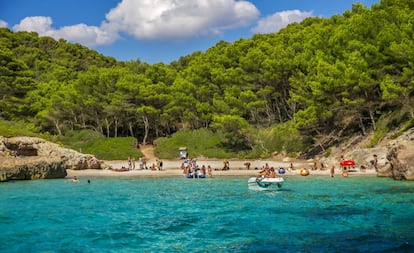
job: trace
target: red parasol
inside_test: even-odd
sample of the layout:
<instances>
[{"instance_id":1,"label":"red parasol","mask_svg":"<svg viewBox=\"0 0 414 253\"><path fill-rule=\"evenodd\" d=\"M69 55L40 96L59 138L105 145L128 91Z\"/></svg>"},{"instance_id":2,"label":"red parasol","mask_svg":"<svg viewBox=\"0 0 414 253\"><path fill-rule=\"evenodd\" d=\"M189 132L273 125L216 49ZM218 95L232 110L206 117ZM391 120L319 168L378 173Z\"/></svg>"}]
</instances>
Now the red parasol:
<instances>
[{"instance_id":1,"label":"red parasol","mask_svg":"<svg viewBox=\"0 0 414 253\"><path fill-rule=\"evenodd\" d=\"M344 160L340 162L340 165L343 166L355 166L356 164L357 163L353 160Z\"/></svg>"}]
</instances>

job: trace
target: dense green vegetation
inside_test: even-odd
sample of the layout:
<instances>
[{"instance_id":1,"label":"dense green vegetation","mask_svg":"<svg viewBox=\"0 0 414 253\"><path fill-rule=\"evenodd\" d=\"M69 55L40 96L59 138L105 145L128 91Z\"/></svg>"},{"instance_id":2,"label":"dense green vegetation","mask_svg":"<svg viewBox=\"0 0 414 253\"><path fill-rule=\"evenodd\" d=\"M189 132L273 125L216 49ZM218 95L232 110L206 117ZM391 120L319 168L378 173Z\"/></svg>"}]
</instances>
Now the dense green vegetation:
<instances>
[{"instance_id":1,"label":"dense green vegetation","mask_svg":"<svg viewBox=\"0 0 414 253\"><path fill-rule=\"evenodd\" d=\"M128 156L138 158L143 155L138 151L137 146L137 142L135 138L129 137L107 138L99 133L91 130L84 130L80 131L70 132L64 136L61 136L58 138L59 142L64 143L68 147L78 151L82 153L90 154L94 154L98 159L113 160L126 160Z\"/></svg>"},{"instance_id":2,"label":"dense green vegetation","mask_svg":"<svg viewBox=\"0 0 414 253\"><path fill-rule=\"evenodd\" d=\"M413 92L414 88L414 2L410 0L383 0L369 8L357 3L343 14L325 18L309 18L300 23L292 24L278 33L254 36L231 43L222 41L204 52L195 52L169 64L149 64L138 61L120 62L79 45L26 32L13 32L5 28L0 28L0 119L28 124L35 132L48 133L52 136L65 136L72 132L89 129L106 137L135 137L143 144L156 141L157 145L176 150L177 146L191 146L192 151L207 156L266 156L275 151L298 152L309 150L312 144L326 149L351 135L375 133L372 146L389 131L410 125L414 118ZM163 148L159 153L169 157L167 148ZM206 136L199 139L195 135ZM207 149L214 153L207 154Z\"/></svg>"}]
</instances>

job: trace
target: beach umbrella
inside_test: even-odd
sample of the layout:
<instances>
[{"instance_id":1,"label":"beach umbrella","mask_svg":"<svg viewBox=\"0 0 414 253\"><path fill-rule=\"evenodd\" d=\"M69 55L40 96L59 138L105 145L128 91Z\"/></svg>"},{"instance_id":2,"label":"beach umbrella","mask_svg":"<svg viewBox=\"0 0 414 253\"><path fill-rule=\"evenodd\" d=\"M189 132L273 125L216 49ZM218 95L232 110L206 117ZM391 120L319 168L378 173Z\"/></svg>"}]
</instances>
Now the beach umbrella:
<instances>
[{"instance_id":1,"label":"beach umbrella","mask_svg":"<svg viewBox=\"0 0 414 253\"><path fill-rule=\"evenodd\" d=\"M340 162L340 165L343 166L355 166L356 164L357 163L353 160L344 160Z\"/></svg>"}]
</instances>

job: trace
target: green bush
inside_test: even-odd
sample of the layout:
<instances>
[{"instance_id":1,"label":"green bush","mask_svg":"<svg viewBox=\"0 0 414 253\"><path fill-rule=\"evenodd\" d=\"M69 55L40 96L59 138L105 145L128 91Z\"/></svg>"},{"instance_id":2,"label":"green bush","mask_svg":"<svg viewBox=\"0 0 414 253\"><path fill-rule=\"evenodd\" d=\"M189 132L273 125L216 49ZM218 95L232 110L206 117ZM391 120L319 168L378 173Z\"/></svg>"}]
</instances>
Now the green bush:
<instances>
[{"instance_id":1,"label":"green bush","mask_svg":"<svg viewBox=\"0 0 414 253\"><path fill-rule=\"evenodd\" d=\"M159 138L155 141L156 151L155 151L157 156L166 159L171 159L178 158L179 154L179 147L186 147L188 151L190 157L199 157L218 158L222 158L237 157L237 154L228 150L221 145L221 140L224 138L219 133L215 133L210 130L203 128L204 129L182 131L175 133L169 138L163 137L164 138Z\"/></svg>"},{"instance_id":2,"label":"green bush","mask_svg":"<svg viewBox=\"0 0 414 253\"><path fill-rule=\"evenodd\" d=\"M8 121L4 120L0 120L0 136L8 137L19 136L37 136L37 134L32 130L35 130L32 126L25 123Z\"/></svg>"},{"instance_id":3,"label":"green bush","mask_svg":"<svg viewBox=\"0 0 414 253\"><path fill-rule=\"evenodd\" d=\"M285 122L287 123L278 124L266 129L259 130L257 138L262 142L263 150L265 150L269 155L275 151L281 152L282 151L289 153L294 153L308 150L311 146L312 142L311 138L302 136L299 133L295 128L293 122Z\"/></svg>"},{"instance_id":4,"label":"green bush","mask_svg":"<svg viewBox=\"0 0 414 253\"><path fill-rule=\"evenodd\" d=\"M292 123L279 124L271 128L258 130L255 138L256 140L253 149L246 149L237 151L231 150L222 143L223 135L219 133L206 129L190 130L177 132L168 138L158 138L155 142L157 156L166 159L171 159L178 158L179 154L178 147L187 147L190 157L202 157L222 159L229 158L251 159L260 158L267 158L271 156L274 151L285 151L289 154L293 155L301 151L305 151L311 146L311 139L300 136L294 128Z\"/></svg>"},{"instance_id":5,"label":"green bush","mask_svg":"<svg viewBox=\"0 0 414 253\"><path fill-rule=\"evenodd\" d=\"M128 156L137 158L143 155L141 153L136 147L136 139L132 137L119 137L117 138L102 138L93 140L83 146L82 151L83 153L94 154L97 158L105 160L127 160Z\"/></svg>"},{"instance_id":6,"label":"green bush","mask_svg":"<svg viewBox=\"0 0 414 253\"><path fill-rule=\"evenodd\" d=\"M138 157L142 155L136 147L136 139L132 137L127 137L107 138L99 133L95 131L89 130L83 130L79 131L75 131L69 132L66 135L59 138L59 141L63 143L65 147L67 147L78 151L82 153L91 154L95 155L98 159L107 160L126 160L128 156L134 157Z\"/></svg>"}]
</instances>

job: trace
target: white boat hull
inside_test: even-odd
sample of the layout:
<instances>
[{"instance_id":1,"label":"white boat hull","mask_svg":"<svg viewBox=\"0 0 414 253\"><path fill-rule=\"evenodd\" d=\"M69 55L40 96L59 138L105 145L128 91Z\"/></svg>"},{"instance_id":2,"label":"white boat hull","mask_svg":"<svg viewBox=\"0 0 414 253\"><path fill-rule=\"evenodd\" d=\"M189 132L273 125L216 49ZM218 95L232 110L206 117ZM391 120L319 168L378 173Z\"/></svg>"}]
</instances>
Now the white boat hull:
<instances>
[{"instance_id":1,"label":"white boat hull","mask_svg":"<svg viewBox=\"0 0 414 253\"><path fill-rule=\"evenodd\" d=\"M281 188L284 181L284 179L280 177L276 178L272 178L254 177L250 177L248 181L248 185L249 189L254 190L277 190Z\"/></svg>"}]
</instances>

